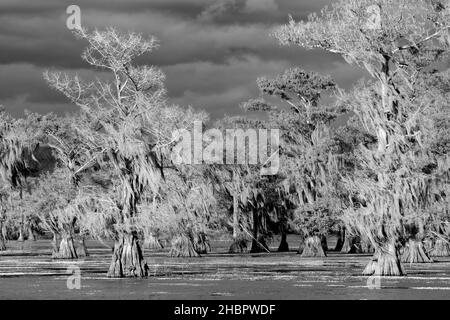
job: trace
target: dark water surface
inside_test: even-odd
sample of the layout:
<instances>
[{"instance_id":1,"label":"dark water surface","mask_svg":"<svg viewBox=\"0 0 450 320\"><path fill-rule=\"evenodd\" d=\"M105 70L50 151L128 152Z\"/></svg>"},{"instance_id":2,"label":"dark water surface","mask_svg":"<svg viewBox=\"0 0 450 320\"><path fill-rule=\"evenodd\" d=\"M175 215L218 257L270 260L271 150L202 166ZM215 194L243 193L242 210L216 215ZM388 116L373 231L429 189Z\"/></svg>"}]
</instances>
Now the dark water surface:
<instances>
[{"instance_id":1,"label":"dark water surface","mask_svg":"<svg viewBox=\"0 0 450 320\"><path fill-rule=\"evenodd\" d=\"M330 252L327 258L309 259L302 258L294 252L251 255L232 255L224 254L229 243L213 243L216 253L206 255L201 258L180 259L167 257L167 252L144 252L150 269L150 277L146 279L108 279L106 275L112 250L105 245L92 241L88 242L88 248L91 254L89 258L70 261L52 260L50 254L50 241L42 241L18 243L8 242L9 251L0 253L0 299L333 299L450 299L450 258L439 258L436 263L404 265L408 276L404 277L369 279L360 275L371 255L349 255ZM68 289L67 281L73 280L73 270L80 270L80 289Z\"/></svg>"}]
</instances>

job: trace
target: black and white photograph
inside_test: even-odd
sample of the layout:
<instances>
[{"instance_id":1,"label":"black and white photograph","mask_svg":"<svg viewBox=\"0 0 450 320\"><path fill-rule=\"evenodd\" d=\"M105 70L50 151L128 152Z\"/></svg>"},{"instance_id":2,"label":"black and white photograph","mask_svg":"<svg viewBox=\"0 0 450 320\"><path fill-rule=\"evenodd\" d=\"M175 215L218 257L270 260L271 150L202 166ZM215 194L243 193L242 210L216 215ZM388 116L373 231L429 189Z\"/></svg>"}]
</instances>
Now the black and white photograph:
<instances>
[{"instance_id":1,"label":"black and white photograph","mask_svg":"<svg viewBox=\"0 0 450 320\"><path fill-rule=\"evenodd\" d=\"M155 311L159 307L172 319L265 318L302 308L281 303L294 300L450 300L450 0L0 0L0 300L147 300Z\"/></svg>"}]
</instances>

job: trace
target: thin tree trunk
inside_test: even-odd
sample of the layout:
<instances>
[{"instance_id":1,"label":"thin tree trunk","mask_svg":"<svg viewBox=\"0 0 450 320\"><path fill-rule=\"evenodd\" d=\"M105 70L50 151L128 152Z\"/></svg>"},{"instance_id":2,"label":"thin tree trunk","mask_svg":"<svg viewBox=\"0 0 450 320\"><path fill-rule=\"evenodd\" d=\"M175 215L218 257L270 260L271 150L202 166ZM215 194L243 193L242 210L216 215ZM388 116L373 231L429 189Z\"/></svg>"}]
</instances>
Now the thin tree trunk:
<instances>
[{"instance_id":1,"label":"thin tree trunk","mask_svg":"<svg viewBox=\"0 0 450 320\"><path fill-rule=\"evenodd\" d=\"M85 241L85 237L83 235L80 240L79 238L79 252L80 250L79 256L81 256L88 257L89 255Z\"/></svg>"},{"instance_id":2,"label":"thin tree trunk","mask_svg":"<svg viewBox=\"0 0 450 320\"><path fill-rule=\"evenodd\" d=\"M28 240L31 241L36 241L35 236L33 230L31 226L29 226L28 229Z\"/></svg>"},{"instance_id":3,"label":"thin tree trunk","mask_svg":"<svg viewBox=\"0 0 450 320\"><path fill-rule=\"evenodd\" d=\"M316 236L314 236L306 238L303 251L301 255L303 257L326 257L326 254L322 246L322 241L320 237Z\"/></svg>"},{"instance_id":4,"label":"thin tree trunk","mask_svg":"<svg viewBox=\"0 0 450 320\"><path fill-rule=\"evenodd\" d=\"M235 194L233 196L233 238L236 240L239 234L239 207L238 196L239 195Z\"/></svg>"},{"instance_id":5,"label":"thin tree trunk","mask_svg":"<svg viewBox=\"0 0 450 320\"><path fill-rule=\"evenodd\" d=\"M403 276L404 272L401 265L399 251L394 241L383 245L376 249L374 256L363 272L363 275L374 276Z\"/></svg>"},{"instance_id":6,"label":"thin tree trunk","mask_svg":"<svg viewBox=\"0 0 450 320\"><path fill-rule=\"evenodd\" d=\"M23 229L21 225L19 228L19 236L17 241L22 242L24 241Z\"/></svg>"},{"instance_id":7,"label":"thin tree trunk","mask_svg":"<svg viewBox=\"0 0 450 320\"><path fill-rule=\"evenodd\" d=\"M233 242L230 247L229 249L229 253L243 253L247 251L247 240L242 236L239 223L239 202L238 195L233 195L233 225L232 223L233 229Z\"/></svg>"},{"instance_id":8,"label":"thin tree trunk","mask_svg":"<svg viewBox=\"0 0 450 320\"><path fill-rule=\"evenodd\" d=\"M301 236L299 245L298 254L302 254L305 248L305 238L302 236Z\"/></svg>"},{"instance_id":9,"label":"thin tree trunk","mask_svg":"<svg viewBox=\"0 0 450 320\"><path fill-rule=\"evenodd\" d=\"M54 258L58 258L59 252L58 240L58 236L57 236L56 232L51 232L53 233L52 244L52 257Z\"/></svg>"},{"instance_id":10,"label":"thin tree trunk","mask_svg":"<svg viewBox=\"0 0 450 320\"><path fill-rule=\"evenodd\" d=\"M5 222L4 224L3 222L0 230L1 234L5 240L6 242L8 239L8 234L6 226Z\"/></svg>"},{"instance_id":11,"label":"thin tree trunk","mask_svg":"<svg viewBox=\"0 0 450 320\"><path fill-rule=\"evenodd\" d=\"M0 251L5 251L6 249L6 239L3 232L2 232L4 227L3 224L3 223L0 219Z\"/></svg>"},{"instance_id":12,"label":"thin tree trunk","mask_svg":"<svg viewBox=\"0 0 450 320\"><path fill-rule=\"evenodd\" d=\"M148 267L142 253L137 236L133 233L127 233L123 232L115 242L111 264L108 273L108 277L114 278L133 277L147 277L148 273Z\"/></svg>"},{"instance_id":13,"label":"thin tree trunk","mask_svg":"<svg viewBox=\"0 0 450 320\"><path fill-rule=\"evenodd\" d=\"M320 237L321 239L321 244L324 251L324 252L328 251L328 248L327 237L324 235Z\"/></svg>"},{"instance_id":14,"label":"thin tree trunk","mask_svg":"<svg viewBox=\"0 0 450 320\"><path fill-rule=\"evenodd\" d=\"M345 227L343 227L339 230L339 234L338 237L334 251L340 252L343 248L345 240L346 235L346 231Z\"/></svg>"}]
</instances>

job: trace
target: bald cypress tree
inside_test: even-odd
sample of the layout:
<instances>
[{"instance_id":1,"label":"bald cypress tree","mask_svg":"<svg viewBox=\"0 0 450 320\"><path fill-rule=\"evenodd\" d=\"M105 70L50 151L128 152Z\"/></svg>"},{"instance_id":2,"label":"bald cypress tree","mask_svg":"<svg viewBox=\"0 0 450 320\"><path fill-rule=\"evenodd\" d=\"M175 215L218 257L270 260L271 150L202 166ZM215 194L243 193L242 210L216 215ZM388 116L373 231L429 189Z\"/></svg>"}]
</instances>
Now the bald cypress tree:
<instances>
[{"instance_id":1,"label":"bald cypress tree","mask_svg":"<svg viewBox=\"0 0 450 320\"><path fill-rule=\"evenodd\" d=\"M420 210L435 196L429 192L428 183L434 183L436 176L428 177L421 174L417 167L411 166L422 156L417 154L422 133L417 115L421 113L422 104L416 102L407 94L421 70L445 56L449 47L449 1L384 0L380 1L367 0L361 1L350 1L339 1L317 14L310 15L307 21L296 22L291 18L289 24L278 29L275 34L282 44L294 44L310 49L318 48L341 55L347 62L364 68L374 79L374 84L362 89L353 96L358 98L354 111L359 115L362 123L369 132L376 132L378 147L374 150L365 150L360 152L363 174L353 177L354 189L359 198L349 212L358 229L370 239L376 250L375 257L363 273L384 276L403 274L400 261L401 236L404 224L403 218L410 212Z\"/></svg>"}]
</instances>

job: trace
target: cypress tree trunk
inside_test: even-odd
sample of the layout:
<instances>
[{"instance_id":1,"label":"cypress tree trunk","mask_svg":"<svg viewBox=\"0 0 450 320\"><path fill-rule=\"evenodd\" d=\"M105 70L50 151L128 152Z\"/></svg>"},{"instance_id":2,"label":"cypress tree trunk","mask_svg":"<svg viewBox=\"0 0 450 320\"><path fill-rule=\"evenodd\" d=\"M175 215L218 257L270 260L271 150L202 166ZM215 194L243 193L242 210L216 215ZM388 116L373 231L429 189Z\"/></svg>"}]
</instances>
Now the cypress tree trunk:
<instances>
[{"instance_id":1,"label":"cypress tree trunk","mask_svg":"<svg viewBox=\"0 0 450 320\"><path fill-rule=\"evenodd\" d=\"M233 225L232 223L233 229L233 242L230 247L229 249L229 253L243 253L247 251L247 240L240 234L239 217L239 208L238 195L233 195Z\"/></svg>"},{"instance_id":2,"label":"cypress tree trunk","mask_svg":"<svg viewBox=\"0 0 450 320\"><path fill-rule=\"evenodd\" d=\"M142 253L136 233L129 233L123 232L119 234L118 238L115 242L111 264L107 275L112 278L135 277L147 277L148 273L148 267Z\"/></svg>"},{"instance_id":3,"label":"cypress tree trunk","mask_svg":"<svg viewBox=\"0 0 450 320\"><path fill-rule=\"evenodd\" d=\"M57 257L57 259L76 259L78 258L74 243L73 237L70 235L64 234L66 235L63 235L60 243L59 250Z\"/></svg>"},{"instance_id":4,"label":"cypress tree trunk","mask_svg":"<svg viewBox=\"0 0 450 320\"><path fill-rule=\"evenodd\" d=\"M250 253L255 253L270 252L265 240L264 237L259 237L258 235L259 223L258 211L257 209L253 209L253 233L252 244L251 248Z\"/></svg>"},{"instance_id":5,"label":"cypress tree trunk","mask_svg":"<svg viewBox=\"0 0 450 320\"><path fill-rule=\"evenodd\" d=\"M6 249L6 228L5 228L3 220L2 221L0 216L0 251L5 251Z\"/></svg>"},{"instance_id":6,"label":"cypress tree trunk","mask_svg":"<svg viewBox=\"0 0 450 320\"><path fill-rule=\"evenodd\" d=\"M402 254L401 258L401 262L412 263L429 263L434 262L429 257L424 248L422 241L414 239L410 239L406 245Z\"/></svg>"},{"instance_id":7,"label":"cypress tree trunk","mask_svg":"<svg viewBox=\"0 0 450 320\"><path fill-rule=\"evenodd\" d=\"M239 232L239 208L238 195L234 194L233 197L233 238L236 239L237 239Z\"/></svg>"},{"instance_id":8,"label":"cypress tree trunk","mask_svg":"<svg viewBox=\"0 0 450 320\"><path fill-rule=\"evenodd\" d=\"M23 230L22 226L20 226L19 229L19 236L17 241L22 242L24 241Z\"/></svg>"},{"instance_id":9,"label":"cypress tree trunk","mask_svg":"<svg viewBox=\"0 0 450 320\"><path fill-rule=\"evenodd\" d=\"M437 239L436 240L434 246L430 254L433 257L446 257L450 256L450 247L449 242L448 242L443 239L439 238Z\"/></svg>"},{"instance_id":10,"label":"cypress tree trunk","mask_svg":"<svg viewBox=\"0 0 450 320\"><path fill-rule=\"evenodd\" d=\"M89 255L85 241L85 237L83 235L79 241L79 249L80 253L79 256L81 256L88 257Z\"/></svg>"},{"instance_id":11,"label":"cypress tree trunk","mask_svg":"<svg viewBox=\"0 0 450 320\"><path fill-rule=\"evenodd\" d=\"M289 246L287 240L287 234L284 227L282 228L281 239L280 244L278 248L278 252L289 252Z\"/></svg>"},{"instance_id":12,"label":"cypress tree trunk","mask_svg":"<svg viewBox=\"0 0 450 320\"><path fill-rule=\"evenodd\" d=\"M182 234L177 236L172 240L171 245L170 256L175 257L200 257L200 255L196 250L194 242L192 235L191 235Z\"/></svg>"},{"instance_id":13,"label":"cypress tree trunk","mask_svg":"<svg viewBox=\"0 0 450 320\"><path fill-rule=\"evenodd\" d=\"M373 276L401 276L405 275L401 265L399 251L394 241L380 245L379 248L376 248L374 256L363 272L363 275Z\"/></svg>"},{"instance_id":14,"label":"cypress tree trunk","mask_svg":"<svg viewBox=\"0 0 450 320\"><path fill-rule=\"evenodd\" d=\"M6 251L6 242L3 236L1 234L0 236L0 251Z\"/></svg>"},{"instance_id":15,"label":"cypress tree trunk","mask_svg":"<svg viewBox=\"0 0 450 320\"><path fill-rule=\"evenodd\" d=\"M5 251L6 249L6 240L4 235L3 232L0 231L0 251ZM0 230L4 229L3 228L3 223L4 222L0 221Z\"/></svg>"},{"instance_id":16,"label":"cypress tree trunk","mask_svg":"<svg viewBox=\"0 0 450 320\"><path fill-rule=\"evenodd\" d=\"M6 225L5 223L2 223L0 231L1 234L5 240L6 242L8 239L8 235Z\"/></svg>"},{"instance_id":17,"label":"cypress tree trunk","mask_svg":"<svg viewBox=\"0 0 450 320\"><path fill-rule=\"evenodd\" d=\"M298 254L302 254L305 248L305 240L303 236L300 239L299 245Z\"/></svg>"},{"instance_id":18,"label":"cypress tree trunk","mask_svg":"<svg viewBox=\"0 0 450 320\"><path fill-rule=\"evenodd\" d=\"M303 251L301 255L303 257L326 257L326 254L322 246L322 241L320 237L316 236L311 236L306 238Z\"/></svg>"},{"instance_id":19,"label":"cypress tree trunk","mask_svg":"<svg viewBox=\"0 0 450 320\"><path fill-rule=\"evenodd\" d=\"M155 237L153 233L149 232L149 233L145 235L144 240L144 249L153 250L159 250L163 249L163 246L160 240Z\"/></svg>"},{"instance_id":20,"label":"cypress tree trunk","mask_svg":"<svg viewBox=\"0 0 450 320\"><path fill-rule=\"evenodd\" d=\"M31 241L36 241L35 236L33 230L31 226L29 226L28 229L28 240Z\"/></svg>"},{"instance_id":21,"label":"cypress tree trunk","mask_svg":"<svg viewBox=\"0 0 450 320\"><path fill-rule=\"evenodd\" d=\"M334 251L338 252L342 252L341 251L343 248L346 236L346 231L345 227L342 227L339 231L338 237Z\"/></svg>"},{"instance_id":22,"label":"cypress tree trunk","mask_svg":"<svg viewBox=\"0 0 450 320\"><path fill-rule=\"evenodd\" d=\"M56 232L51 232L53 233L52 244L52 258L58 258L59 253L58 238L58 237Z\"/></svg>"},{"instance_id":23,"label":"cypress tree trunk","mask_svg":"<svg viewBox=\"0 0 450 320\"><path fill-rule=\"evenodd\" d=\"M321 243L322 247L325 252L328 251L328 246L327 239L325 235L324 235L320 237L321 239Z\"/></svg>"}]
</instances>

